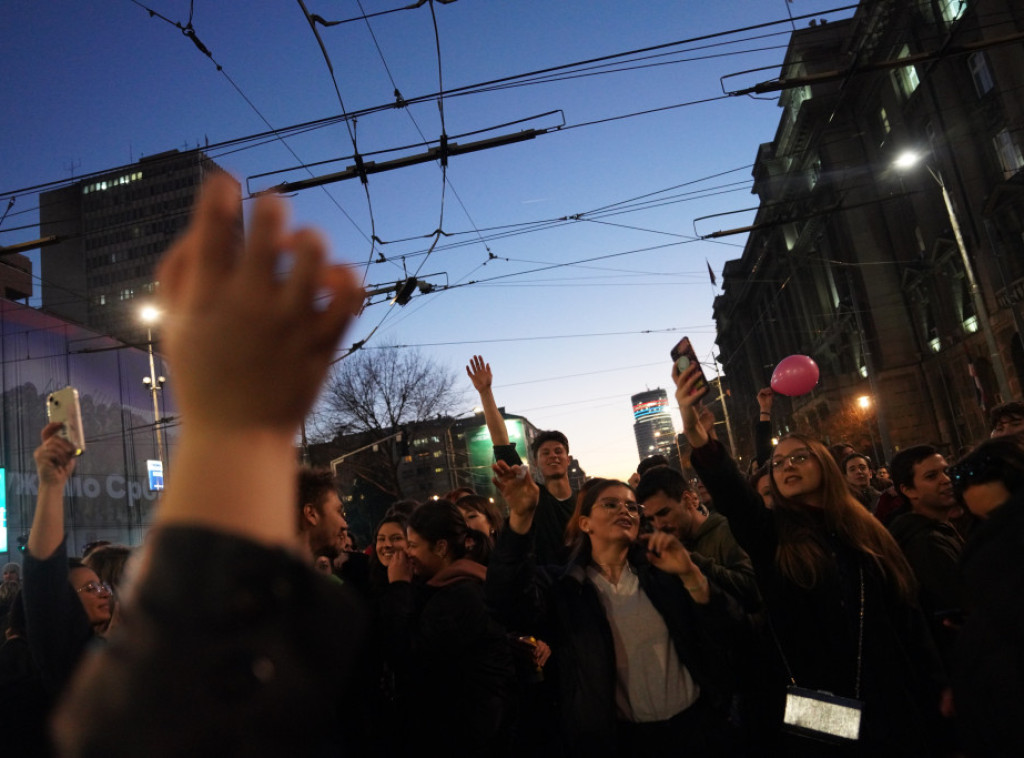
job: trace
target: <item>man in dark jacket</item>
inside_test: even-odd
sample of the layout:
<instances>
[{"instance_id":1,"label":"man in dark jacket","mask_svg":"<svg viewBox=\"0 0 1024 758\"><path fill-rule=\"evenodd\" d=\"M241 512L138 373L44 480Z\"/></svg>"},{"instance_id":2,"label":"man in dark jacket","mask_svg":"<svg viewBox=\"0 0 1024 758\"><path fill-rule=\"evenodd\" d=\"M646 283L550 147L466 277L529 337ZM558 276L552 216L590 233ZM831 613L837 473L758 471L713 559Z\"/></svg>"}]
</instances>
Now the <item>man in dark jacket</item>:
<instances>
[{"instance_id":1,"label":"man in dark jacket","mask_svg":"<svg viewBox=\"0 0 1024 758\"><path fill-rule=\"evenodd\" d=\"M896 517L889 525L889 530L902 549L920 585L920 600L943 658L948 661L956 634L954 628L947 620L956 621L963 603L959 566L964 540L950 521L950 512L956 504L952 484L946 472L948 467L944 457L931 445L917 445L901 451L894 456L892 466L894 484L910 503L912 511Z\"/></svg>"}]
</instances>

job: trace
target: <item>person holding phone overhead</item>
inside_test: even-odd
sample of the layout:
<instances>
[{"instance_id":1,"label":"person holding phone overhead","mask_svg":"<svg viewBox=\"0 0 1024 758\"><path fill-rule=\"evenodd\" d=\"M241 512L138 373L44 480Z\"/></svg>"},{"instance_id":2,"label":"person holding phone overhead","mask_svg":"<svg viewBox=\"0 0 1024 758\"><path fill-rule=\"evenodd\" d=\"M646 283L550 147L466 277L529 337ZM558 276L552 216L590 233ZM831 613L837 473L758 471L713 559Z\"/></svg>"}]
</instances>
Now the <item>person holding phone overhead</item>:
<instances>
[{"instance_id":1,"label":"person holding phone overhead","mask_svg":"<svg viewBox=\"0 0 1024 758\"><path fill-rule=\"evenodd\" d=\"M763 655L774 662L775 677L766 683L763 693L776 730L764 735L765 752L799 756L864 755L934 756L942 753L932 741L936 733L944 674L922 612L916 604L916 586L912 572L892 537L850 494L840 470L824 445L807 435L789 434L776 445L770 461L774 509L764 509L760 497L748 484L719 442L709 439L698 418L698 403L707 390L695 388L700 378L692 366L681 372L673 365L673 380L687 438L693 448L692 463L730 524L739 543L751 556L768 615ZM844 739L807 726L837 702L849 718L853 739Z\"/></svg>"}]
</instances>

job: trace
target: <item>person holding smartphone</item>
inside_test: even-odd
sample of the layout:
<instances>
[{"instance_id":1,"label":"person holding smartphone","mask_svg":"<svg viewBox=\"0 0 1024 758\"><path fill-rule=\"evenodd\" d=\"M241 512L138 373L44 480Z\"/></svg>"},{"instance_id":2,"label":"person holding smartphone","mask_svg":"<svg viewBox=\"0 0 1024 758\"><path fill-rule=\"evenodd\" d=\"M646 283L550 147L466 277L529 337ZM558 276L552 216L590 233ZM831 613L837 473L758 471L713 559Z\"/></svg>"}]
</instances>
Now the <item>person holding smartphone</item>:
<instances>
[{"instance_id":1,"label":"person holding smartphone","mask_svg":"<svg viewBox=\"0 0 1024 758\"><path fill-rule=\"evenodd\" d=\"M578 495L572 488L568 475L571 460L568 438L560 430L541 431L531 443L531 450L542 477L537 492L537 512L534 523L538 561L544 564L561 563L567 554L567 529ZM524 462L510 441L504 419L496 403L491 387L493 376L490 366L479 355L473 357L466 370L480 397L488 430L491 436L496 459L510 466L519 466Z\"/></svg>"},{"instance_id":2,"label":"person holding smartphone","mask_svg":"<svg viewBox=\"0 0 1024 758\"><path fill-rule=\"evenodd\" d=\"M709 438L699 419L698 405L706 390L695 388L699 376L692 367L682 372L672 369L685 434L693 449L691 461L729 522L737 541L750 555L768 616L762 656L774 664L774 673L766 679L762 692L767 710L774 715L763 738L765 754L822 756L877 755L926 756L941 755L937 741L941 693L946 677L916 598L916 580L900 549L888 532L854 499L836 462L822 443L804 434L792 433L777 443L769 461L774 508L767 510L720 443ZM822 742L823 734L811 738L783 719L788 707L811 692L818 696L817 703L841 698L846 712L860 708L859 737L844 744Z\"/></svg>"}]
</instances>

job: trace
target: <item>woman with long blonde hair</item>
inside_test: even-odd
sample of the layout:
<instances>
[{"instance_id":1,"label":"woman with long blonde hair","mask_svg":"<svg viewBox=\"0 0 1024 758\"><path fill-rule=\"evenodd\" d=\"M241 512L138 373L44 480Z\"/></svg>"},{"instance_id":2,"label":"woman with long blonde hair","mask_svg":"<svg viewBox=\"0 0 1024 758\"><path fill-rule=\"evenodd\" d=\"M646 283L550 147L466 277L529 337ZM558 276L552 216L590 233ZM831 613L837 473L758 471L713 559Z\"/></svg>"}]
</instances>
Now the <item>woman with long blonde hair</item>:
<instances>
[{"instance_id":1,"label":"woman with long blonde hair","mask_svg":"<svg viewBox=\"0 0 1024 758\"><path fill-rule=\"evenodd\" d=\"M785 755L881 755L926 756L943 754L934 743L940 731L939 705L944 676L922 612L916 603L916 581L896 542L878 521L852 497L837 464L823 444L804 434L791 434L778 441L769 464L774 508L768 510L718 441L710 439L698 418L698 404L706 389L695 390L696 369L673 375L686 436L693 448L691 461L710 492L716 508L729 518L734 536L751 557L767 611L761 654L773 668L763 687L761 738ZM844 713L844 723L826 725L824 716Z\"/></svg>"}]
</instances>

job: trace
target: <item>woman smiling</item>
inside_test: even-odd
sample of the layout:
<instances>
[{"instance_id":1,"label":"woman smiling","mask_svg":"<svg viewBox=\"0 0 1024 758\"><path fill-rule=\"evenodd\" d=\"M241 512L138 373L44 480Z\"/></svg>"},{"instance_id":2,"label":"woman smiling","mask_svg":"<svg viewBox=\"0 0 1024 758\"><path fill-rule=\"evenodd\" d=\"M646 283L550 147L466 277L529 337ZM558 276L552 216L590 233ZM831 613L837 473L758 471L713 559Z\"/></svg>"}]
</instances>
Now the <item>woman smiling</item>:
<instances>
[{"instance_id":1,"label":"woman smiling","mask_svg":"<svg viewBox=\"0 0 1024 758\"><path fill-rule=\"evenodd\" d=\"M764 686L765 729L762 750L790 755L935 755L942 675L941 665L916 600L916 582L894 539L853 497L826 446L810 437L793 433L777 443L770 462L770 481L774 507L767 510L758 494L749 486L719 442L709 438L699 420L697 406L705 390L694 391L696 370L673 375L686 436L693 448L691 461L712 495L716 507L727 517L738 541L751 557L768 613L763 656L774 663L773 677ZM847 717L843 727L826 733L828 716L841 712Z\"/></svg>"},{"instance_id":2,"label":"woman smiling","mask_svg":"<svg viewBox=\"0 0 1024 758\"><path fill-rule=\"evenodd\" d=\"M534 562L533 514L539 499L538 487L523 469L500 462L494 465L498 485L511 508L509 525L500 536L488 570L487 597L506 623L517 628L538 629L551 646L550 672L557 712L549 725L522 724L522 729L550 729L549 742L560 746L560 754L586 757L649 755L656 752L685 750L688 756L730 755L732 744L728 726L717 708L731 672L727 647L744 629L742 618L733 600L708 582L680 542L667 533L656 533L638 542L640 509L632 489L622 481L599 479L590 481L580 496L570 522L576 528L569 566L537 567Z\"/></svg>"}]
</instances>

